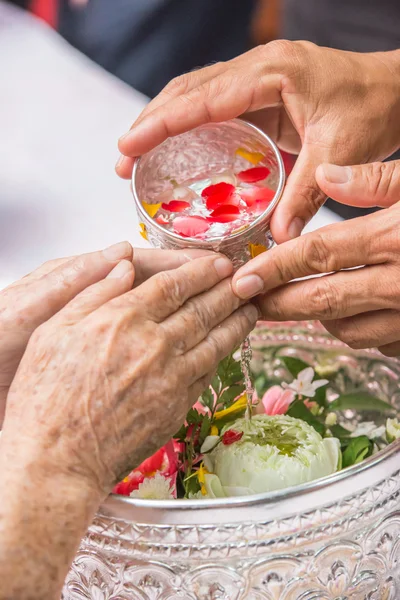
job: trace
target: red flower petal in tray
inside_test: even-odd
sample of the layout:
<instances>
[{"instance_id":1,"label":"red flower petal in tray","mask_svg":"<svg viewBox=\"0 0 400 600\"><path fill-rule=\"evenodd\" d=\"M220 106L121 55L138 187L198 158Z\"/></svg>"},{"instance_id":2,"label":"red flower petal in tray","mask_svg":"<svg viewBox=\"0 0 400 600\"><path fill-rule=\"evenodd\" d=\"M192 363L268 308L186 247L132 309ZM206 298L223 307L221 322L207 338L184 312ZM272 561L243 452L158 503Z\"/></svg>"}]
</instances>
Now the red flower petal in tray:
<instances>
[{"instance_id":1,"label":"red flower petal in tray","mask_svg":"<svg viewBox=\"0 0 400 600\"><path fill-rule=\"evenodd\" d=\"M204 217L198 216L189 216L185 217L176 217L173 223L174 232L184 237L194 237L201 234L206 232L211 226L209 222Z\"/></svg>"},{"instance_id":2,"label":"red flower petal in tray","mask_svg":"<svg viewBox=\"0 0 400 600\"><path fill-rule=\"evenodd\" d=\"M156 222L161 225L168 225L169 222L167 218L163 215L160 215L155 218L155 220Z\"/></svg>"},{"instance_id":3,"label":"red flower petal in tray","mask_svg":"<svg viewBox=\"0 0 400 600\"><path fill-rule=\"evenodd\" d=\"M235 190L235 186L231 184L224 182L220 182L220 183L208 186L209 187L204 188L201 194L204 199L217 194L221 196L222 201L226 200L233 194Z\"/></svg>"},{"instance_id":4,"label":"red flower petal in tray","mask_svg":"<svg viewBox=\"0 0 400 600\"><path fill-rule=\"evenodd\" d=\"M206 205L209 210L214 210L219 207L227 204L232 205L238 206L240 202L240 197L238 194L234 193L229 196L230 197L225 197L225 195L219 194L215 194L206 198Z\"/></svg>"},{"instance_id":5,"label":"red flower petal in tray","mask_svg":"<svg viewBox=\"0 0 400 600\"><path fill-rule=\"evenodd\" d=\"M240 210L237 206L228 204L224 204L216 208L207 219L210 222L228 223L236 220L240 214Z\"/></svg>"},{"instance_id":6,"label":"red flower petal in tray","mask_svg":"<svg viewBox=\"0 0 400 600\"><path fill-rule=\"evenodd\" d=\"M162 205L162 209L165 210L172 212L181 212L187 208L190 208L190 203L184 201L176 200L172 200L168 203L163 203Z\"/></svg>"},{"instance_id":7,"label":"red flower petal in tray","mask_svg":"<svg viewBox=\"0 0 400 600\"><path fill-rule=\"evenodd\" d=\"M239 192L241 197L246 203L249 208L256 204L256 202L262 202L267 204L271 202L275 196L275 192L269 188L263 187L251 187L253 188L243 189Z\"/></svg>"},{"instance_id":8,"label":"red flower petal in tray","mask_svg":"<svg viewBox=\"0 0 400 600\"><path fill-rule=\"evenodd\" d=\"M246 183L253 183L264 180L270 174L270 170L266 167L254 167L241 172L237 174L238 179Z\"/></svg>"},{"instance_id":9,"label":"red flower petal in tray","mask_svg":"<svg viewBox=\"0 0 400 600\"><path fill-rule=\"evenodd\" d=\"M232 429L225 432L222 437L222 443L225 445L230 445L236 442L240 441L243 436L243 432L239 432Z\"/></svg>"}]
</instances>

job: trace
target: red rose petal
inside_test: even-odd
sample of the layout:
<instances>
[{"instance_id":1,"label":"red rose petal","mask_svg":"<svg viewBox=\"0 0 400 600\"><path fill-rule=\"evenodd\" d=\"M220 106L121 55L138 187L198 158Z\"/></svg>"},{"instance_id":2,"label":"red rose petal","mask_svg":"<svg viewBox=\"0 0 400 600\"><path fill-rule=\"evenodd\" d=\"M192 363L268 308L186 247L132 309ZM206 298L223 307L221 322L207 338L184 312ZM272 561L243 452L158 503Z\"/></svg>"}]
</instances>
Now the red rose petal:
<instances>
[{"instance_id":1,"label":"red rose petal","mask_svg":"<svg viewBox=\"0 0 400 600\"><path fill-rule=\"evenodd\" d=\"M243 436L243 432L239 432L234 430L228 430L223 434L222 439L222 443L225 445L230 445L236 442L240 441L240 440Z\"/></svg>"},{"instance_id":2,"label":"red rose petal","mask_svg":"<svg viewBox=\"0 0 400 600\"><path fill-rule=\"evenodd\" d=\"M167 218L163 215L159 215L155 220L158 224L163 225L168 225L169 222Z\"/></svg>"},{"instance_id":3,"label":"red rose petal","mask_svg":"<svg viewBox=\"0 0 400 600\"><path fill-rule=\"evenodd\" d=\"M189 216L185 217L177 217L173 222L174 232L184 237L194 237L202 233L205 233L210 227L210 223L204 218L200 216Z\"/></svg>"},{"instance_id":4,"label":"red rose petal","mask_svg":"<svg viewBox=\"0 0 400 600\"><path fill-rule=\"evenodd\" d=\"M204 188L201 194L203 198L207 198L214 195L219 194L224 201L232 195L235 190L235 186L231 184L224 182L220 182L220 183L208 186L209 187Z\"/></svg>"},{"instance_id":5,"label":"red rose petal","mask_svg":"<svg viewBox=\"0 0 400 600\"><path fill-rule=\"evenodd\" d=\"M181 212L187 208L190 208L190 203L189 203L185 201L176 200L172 200L168 203L163 203L162 205L162 209L167 211L174 212Z\"/></svg>"},{"instance_id":6,"label":"red rose petal","mask_svg":"<svg viewBox=\"0 0 400 600\"><path fill-rule=\"evenodd\" d=\"M254 167L241 172L236 175L242 181L248 183L253 183L264 180L270 174L270 170L266 167Z\"/></svg>"},{"instance_id":7,"label":"red rose petal","mask_svg":"<svg viewBox=\"0 0 400 600\"><path fill-rule=\"evenodd\" d=\"M232 205L238 206L240 203L240 195L234 193L227 197L220 194L215 194L206 198L206 206L209 210L213 210L219 207L219 206L223 206L227 204Z\"/></svg>"},{"instance_id":8,"label":"red rose petal","mask_svg":"<svg viewBox=\"0 0 400 600\"><path fill-rule=\"evenodd\" d=\"M228 204L224 204L216 208L207 219L210 222L228 223L236 220L240 214L240 210L237 206Z\"/></svg>"},{"instance_id":9,"label":"red rose petal","mask_svg":"<svg viewBox=\"0 0 400 600\"><path fill-rule=\"evenodd\" d=\"M264 202L268 204L272 201L275 195L274 191L268 188L264 187L253 187L248 189L241 189L240 194L241 198L245 201L248 207L252 207L257 202Z\"/></svg>"}]
</instances>

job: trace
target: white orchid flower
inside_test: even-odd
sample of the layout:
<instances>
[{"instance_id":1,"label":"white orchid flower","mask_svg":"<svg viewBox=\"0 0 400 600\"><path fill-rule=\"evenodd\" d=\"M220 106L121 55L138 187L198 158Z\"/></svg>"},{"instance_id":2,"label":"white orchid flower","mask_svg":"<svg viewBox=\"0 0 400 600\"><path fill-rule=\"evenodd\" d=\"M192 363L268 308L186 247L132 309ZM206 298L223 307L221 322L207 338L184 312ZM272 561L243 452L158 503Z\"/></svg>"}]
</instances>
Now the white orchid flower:
<instances>
[{"instance_id":1,"label":"white orchid flower","mask_svg":"<svg viewBox=\"0 0 400 600\"><path fill-rule=\"evenodd\" d=\"M204 483L207 493L195 496L202 499L218 497L239 496L269 492L301 484L336 472L341 463L340 441L333 437L323 439L315 429L304 421L285 415L264 415L254 415L251 420L239 419L235 422L226 426L222 432L221 439L226 431L231 430L244 433L239 441L225 445L222 441L209 455L212 460L213 473L207 474Z\"/></svg>"},{"instance_id":2,"label":"white orchid flower","mask_svg":"<svg viewBox=\"0 0 400 600\"><path fill-rule=\"evenodd\" d=\"M358 424L356 428L350 435L352 438L364 435L373 440L379 438L383 437L386 429L384 425L379 427L377 427L375 423L371 421L372 422L362 422Z\"/></svg>"},{"instance_id":3,"label":"white orchid flower","mask_svg":"<svg viewBox=\"0 0 400 600\"><path fill-rule=\"evenodd\" d=\"M148 477L139 485L138 489L133 491L130 495L130 497L138 499L143 499L166 500L174 498L171 480L158 473L156 473L154 477Z\"/></svg>"},{"instance_id":4,"label":"white orchid flower","mask_svg":"<svg viewBox=\"0 0 400 600\"><path fill-rule=\"evenodd\" d=\"M330 382L328 380L324 379L313 381L314 373L314 369L311 367L307 367L299 373L297 379L294 379L290 384L282 383L282 387L290 389L298 395L303 397L310 398L314 397L317 389L325 385Z\"/></svg>"}]
</instances>

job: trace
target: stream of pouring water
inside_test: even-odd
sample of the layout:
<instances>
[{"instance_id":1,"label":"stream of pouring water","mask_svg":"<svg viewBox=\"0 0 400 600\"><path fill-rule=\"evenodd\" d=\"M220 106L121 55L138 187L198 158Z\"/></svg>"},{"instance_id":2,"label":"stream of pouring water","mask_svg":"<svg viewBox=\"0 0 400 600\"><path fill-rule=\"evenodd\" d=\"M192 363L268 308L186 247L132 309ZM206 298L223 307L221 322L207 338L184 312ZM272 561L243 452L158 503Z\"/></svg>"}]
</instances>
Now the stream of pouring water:
<instances>
[{"instance_id":1,"label":"stream of pouring water","mask_svg":"<svg viewBox=\"0 0 400 600\"><path fill-rule=\"evenodd\" d=\"M246 396L247 398L247 404L245 416L246 420L251 420L252 412L252 403L254 391L251 378L250 371L250 364L252 356L252 351L250 339L248 336L244 341L241 346L241 368L244 376Z\"/></svg>"}]
</instances>

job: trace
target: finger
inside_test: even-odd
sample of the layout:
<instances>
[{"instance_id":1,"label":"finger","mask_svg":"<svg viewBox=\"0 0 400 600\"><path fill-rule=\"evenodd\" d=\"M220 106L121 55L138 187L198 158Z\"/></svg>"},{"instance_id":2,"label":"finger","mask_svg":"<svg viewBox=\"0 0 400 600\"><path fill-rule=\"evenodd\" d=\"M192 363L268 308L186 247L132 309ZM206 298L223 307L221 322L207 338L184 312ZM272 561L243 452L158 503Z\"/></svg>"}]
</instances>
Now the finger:
<instances>
[{"instance_id":1,"label":"finger","mask_svg":"<svg viewBox=\"0 0 400 600\"><path fill-rule=\"evenodd\" d=\"M238 308L240 304L240 300L233 294L230 280L224 280L209 291L191 298L185 303L181 309L163 321L161 325L171 343L171 348L176 354L180 355L185 353L203 340L211 330L222 322Z\"/></svg>"},{"instance_id":2,"label":"finger","mask_svg":"<svg viewBox=\"0 0 400 600\"><path fill-rule=\"evenodd\" d=\"M118 160L115 166L115 170L118 176L123 179L130 180L132 176L133 167L135 162L135 159L121 155Z\"/></svg>"},{"instance_id":3,"label":"finger","mask_svg":"<svg viewBox=\"0 0 400 600\"><path fill-rule=\"evenodd\" d=\"M273 238L279 244L298 237L306 225L324 203L326 199L326 193L320 190L315 177L316 168L322 162L327 151L316 146L311 147L305 143L288 179L281 199L272 215L270 227Z\"/></svg>"},{"instance_id":4,"label":"finger","mask_svg":"<svg viewBox=\"0 0 400 600\"><path fill-rule=\"evenodd\" d=\"M362 314L347 318L333 321L323 321L322 324L331 334L344 342L352 348L357 349L380 347L399 341L400 337L400 313L396 310L380 310Z\"/></svg>"},{"instance_id":5,"label":"finger","mask_svg":"<svg viewBox=\"0 0 400 600\"><path fill-rule=\"evenodd\" d=\"M196 259L187 263L176 269L159 273L128 294L113 302L113 306L118 310L130 305L140 312L144 317L156 322L161 322L180 308L188 299L208 290L233 273L233 264L223 255L215 255Z\"/></svg>"},{"instance_id":6,"label":"finger","mask_svg":"<svg viewBox=\"0 0 400 600\"><path fill-rule=\"evenodd\" d=\"M285 284L294 279L341 270L368 264L379 264L388 260L388 251L385 245L380 241L380 235L394 227L388 222L387 214L377 213L328 226L276 247L250 261L235 273L232 284L234 292L243 299L249 298Z\"/></svg>"},{"instance_id":7,"label":"finger","mask_svg":"<svg viewBox=\"0 0 400 600\"><path fill-rule=\"evenodd\" d=\"M298 282L290 283L280 288L275 289L257 298L257 303L260 309L263 319L276 321L299 320L329 320L350 317L360 313L384 309L395 309L398 305L398 293L393 294L393 285L388 286L382 285L382 267L366 267L349 271L342 271L333 275L329 275ZM385 266L386 272L386 277L390 280L396 281L396 270Z\"/></svg>"},{"instance_id":8,"label":"finger","mask_svg":"<svg viewBox=\"0 0 400 600\"><path fill-rule=\"evenodd\" d=\"M170 82L165 87L145 108L133 124L130 129L131 130L136 126L149 114L159 107L164 105L168 101L188 92L194 88L202 85L212 77L223 72L226 67L225 63L218 63L213 65L185 74L174 79ZM115 167L117 174L124 179L130 179L132 174L134 159L121 155Z\"/></svg>"},{"instance_id":9,"label":"finger","mask_svg":"<svg viewBox=\"0 0 400 600\"><path fill-rule=\"evenodd\" d=\"M400 342L393 342L395 343L388 344L378 347L379 351L386 356L391 357L399 357L400 355ZM400 333L399 336L400 338Z\"/></svg>"},{"instance_id":10,"label":"finger","mask_svg":"<svg viewBox=\"0 0 400 600\"><path fill-rule=\"evenodd\" d=\"M164 105L168 101L188 92L204 84L214 77L223 73L229 69L230 63L219 62L199 69L195 69L171 80L164 88L144 109L132 127L137 124L150 113L157 108Z\"/></svg>"},{"instance_id":11,"label":"finger","mask_svg":"<svg viewBox=\"0 0 400 600\"><path fill-rule=\"evenodd\" d=\"M101 251L81 255L64 262L37 280L33 280L25 287L19 292L18 303L18 309L23 315L26 329L32 331L42 323L51 317L68 303L72 299L84 289L107 276L108 274L119 261L125 258L131 261L133 251L131 245L127 242L121 242ZM10 311L14 308L10 306Z\"/></svg>"},{"instance_id":12,"label":"finger","mask_svg":"<svg viewBox=\"0 0 400 600\"><path fill-rule=\"evenodd\" d=\"M188 262L197 258L205 256L216 255L210 251L198 249L190 250L172 250L150 249L135 249L134 259L135 275L135 288L154 275L160 272L175 269Z\"/></svg>"},{"instance_id":13,"label":"finger","mask_svg":"<svg viewBox=\"0 0 400 600\"><path fill-rule=\"evenodd\" d=\"M150 113L119 140L119 150L124 156L136 157L142 155L169 138L188 131L206 123L225 121L239 116L246 111L258 110L269 105L273 105L280 101L280 92L282 75L270 75L263 83L262 88L251 83L250 69L244 72L232 68L202 85L163 104Z\"/></svg>"},{"instance_id":14,"label":"finger","mask_svg":"<svg viewBox=\"0 0 400 600\"><path fill-rule=\"evenodd\" d=\"M18 287L18 286L25 285L31 281L39 279L44 275L45 275L53 270L58 266L72 260L73 256L63 258L55 259L48 261L33 271L27 274L20 279L12 283L3 289L3 291Z\"/></svg>"},{"instance_id":15,"label":"finger","mask_svg":"<svg viewBox=\"0 0 400 600\"><path fill-rule=\"evenodd\" d=\"M323 164L318 167L316 173L316 179L319 186L324 192L336 201L350 206L363 207L389 207L400 200L400 161L390 161L385 163L379 162L363 165L343 167L331 164Z\"/></svg>"},{"instance_id":16,"label":"finger","mask_svg":"<svg viewBox=\"0 0 400 600\"><path fill-rule=\"evenodd\" d=\"M126 260L122 260L111 271L106 278L88 287L79 294L72 300L53 318L53 322L57 321L60 323L70 325L79 321L109 301L129 291L132 287L134 279L134 267L131 261Z\"/></svg>"},{"instance_id":17,"label":"finger","mask_svg":"<svg viewBox=\"0 0 400 600\"><path fill-rule=\"evenodd\" d=\"M232 352L249 334L256 324L258 317L258 310L253 304L247 304L236 311L218 326L211 331L206 338L182 357L181 365L182 377L189 381L189 384L193 384L211 371L215 372L220 361Z\"/></svg>"}]
</instances>

